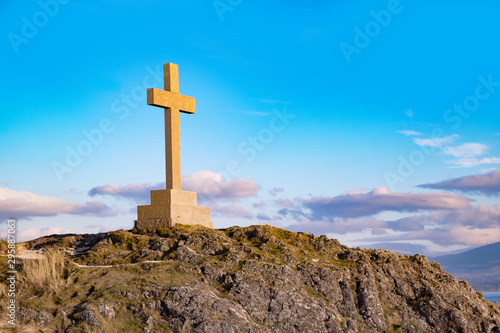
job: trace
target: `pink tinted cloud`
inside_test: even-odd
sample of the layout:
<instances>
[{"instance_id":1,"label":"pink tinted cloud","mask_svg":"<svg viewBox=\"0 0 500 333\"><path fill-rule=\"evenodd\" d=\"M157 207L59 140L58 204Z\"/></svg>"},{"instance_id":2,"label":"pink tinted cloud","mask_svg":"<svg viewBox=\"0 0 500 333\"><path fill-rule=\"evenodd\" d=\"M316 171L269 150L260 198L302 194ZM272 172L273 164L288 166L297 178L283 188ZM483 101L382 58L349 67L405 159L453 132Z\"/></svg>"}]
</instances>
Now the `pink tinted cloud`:
<instances>
[{"instance_id":1,"label":"pink tinted cloud","mask_svg":"<svg viewBox=\"0 0 500 333\"><path fill-rule=\"evenodd\" d=\"M500 164L500 158L496 157L492 157L490 158L481 158L483 159L475 158L463 158L449 161L445 161L448 163L456 166L452 166L449 168L467 168L488 164Z\"/></svg>"},{"instance_id":2,"label":"pink tinted cloud","mask_svg":"<svg viewBox=\"0 0 500 333\"><path fill-rule=\"evenodd\" d=\"M500 194L500 169L496 169L483 175L482 174L450 179L439 182L419 185L419 187L436 189L457 191L467 193L477 193L491 196Z\"/></svg>"},{"instance_id":3,"label":"pink tinted cloud","mask_svg":"<svg viewBox=\"0 0 500 333\"><path fill-rule=\"evenodd\" d=\"M365 217L363 218L351 218L347 219L339 218L335 218L331 221L328 222L324 221L314 221L304 220L299 223L287 226L287 229L294 231L302 231L311 233L318 235L329 233L343 234L354 233L359 233L369 229L375 234L379 234L384 233L385 228L387 227L389 223L372 217Z\"/></svg>"},{"instance_id":4,"label":"pink tinted cloud","mask_svg":"<svg viewBox=\"0 0 500 333\"><path fill-rule=\"evenodd\" d=\"M231 201L253 196L255 196L260 188L260 186L250 179L236 179L228 181L223 178L220 174L209 170L205 170L192 173L182 177L182 189L184 190L197 192L198 200L202 202ZM150 190L165 189L165 183L159 183L155 185L148 183L133 183L122 186L117 185L113 183L109 183L105 185L94 187L89 191L89 195L93 196L98 195L107 195L131 199L140 203L149 202Z\"/></svg>"},{"instance_id":5,"label":"pink tinted cloud","mask_svg":"<svg viewBox=\"0 0 500 333\"><path fill-rule=\"evenodd\" d=\"M500 241L500 228L478 228L463 226L445 226L437 228L409 232L404 234L385 236L370 238L369 242L390 242L419 241L426 240L440 246L451 246L455 245L476 246L486 245Z\"/></svg>"},{"instance_id":6,"label":"pink tinted cloud","mask_svg":"<svg viewBox=\"0 0 500 333\"><path fill-rule=\"evenodd\" d=\"M45 236L57 234L72 234L76 233L73 230L59 227L55 227L41 228L30 227L17 233L17 241L26 241L38 238Z\"/></svg>"},{"instance_id":7,"label":"pink tinted cloud","mask_svg":"<svg viewBox=\"0 0 500 333\"><path fill-rule=\"evenodd\" d=\"M466 245L473 246L485 245L500 241L500 228L475 228L463 226L459 226L450 229L447 237L448 243L457 243ZM442 241L442 237L439 241Z\"/></svg>"},{"instance_id":8,"label":"pink tinted cloud","mask_svg":"<svg viewBox=\"0 0 500 333\"><path fill-rule=\"evenodd\" d=\"M92 225L87 225L83 228L88 229L97 229L97 233L98 231L100 233L107 232L115 230L116 229L108 226L97 224L90 224ZM136 211L135 209L133 213L136 213Z\"/></svg>"},{"instance_id":9,"label":"pink tinted cloud","mask_svg":"<svg viewBox=\"0 0 500 333\"><path fill-rule=\"evenodd\" d=\"M425 240L441 246L459 245L464 246L478 246L500 241L500 205L489 206L481 204L465 209L429 211L394 221L383 221L373 217L353 218L334 218L328 221L317 221L303 220L296 224L290 225L286 228L295 231L304 231L313 233L317 235L329 233L344 234L353 234L370 232L372 236L367 240L371 242L383 242L387 244L394 242L408 242Z\"/></svg>"},{"instance_id":10,"label":"pink tinted cloud","mask_svg":"<svg viewBox=\"0 0 500 333\"><path fill-rule=\"evenodd\" d=\"M276 187L269 191L269 193L270 195L275 196L280 193L283 193L285 189Z\"/></svg>"},{"instance_id":11,"label":"pink tinted cloud","mask_svg":"<svg viewBox=\"0 0 500 333\"><path fill-rule=\"evenodd\" d=\"M256 202L252 204L253 209L254 208L258 208L257 209L265 207L267 204L267 202L261 201L260 202Z\"/></svg>"},{"instance_id":12,"label":"pink tinted cloud","mask_svg":"<svg viewBox=\"0 0 500 333\"><path fill-rule=\"evenodd\" d=\"M471 246L478 246L500 241L500 205L487 206L483 204L479 204L465 209L435 211L425 212L414 216L408 217L395 221L388 222L385 230L391 230L399 232L396 236L390 235L370 239L370 241L384 242L401 241L416 241L427 240L432 242L441 246L460 245Z\"/></svg>"},{"instance_id":13,"label":"pink tinted cloud","mask_svg":"<svg viewBox=\"0 0 500 333\"><path fill-rule=\"evenodd\" d=\"M390 192L386 187L379 187L367 193L341 195L334 197L318 197L310 199L297 199L303 206L311 211L310 219L318 221L330 219L334 217L351 218L375 215L381 212L387 211L404 212L415 212L423 210L443 210L464 209L470 207L470 199L459 195L448 193L417 193L413 192L405 193L398 193Z\"/></svg>"},{"instance_id":14,"label":"pink tinted cloud","mask_svg":"<svg viewBox=\"0 0 500 333\"><path fill-rule=\"evenodd\" d=\"M287 199L278 199L273 201L274 205L279 207L288 208L294 207L297 204L292 201L293 200Z\"/></svg>"},{"instance_id":15,"label":"pink tinted cloud","mask_svg":"<svg viewBox=\"0 0 500 333\"><path fill-rule=\"evenodd\" d=\"M165 186L164 184L151 185L150 183L133 183L122 186L113 183L109 183L102 186L98 186L91 189L88 193L90 196L103 195L107 195L120 197L132 199L138 202L144 202L149 199L150 190L154 189L158 189Z\"/></svg>"},{"instance_id":16,"label":"pink tinted cloud","mask_svg":"<svg viewBox=\"0 0 500 333\"><path fill-rule=\"evenodd\" d=\"M0 188L0 220L5 220L12 217L19 219L27 219L39 216L53 216L61 214L82 215L103 217L115 215L115 213L106 205L100 202L90 200L83 204L81 203L70 202L59 198L46 196L41 196L25 191L18 191L6 188Z\"/></svg>"},{"instance_id":17,"label":"pink tinted cloud","mask_svg":"<svg viewBox=\"0 0 500 333\"><path fill-rule=\"evenodd\" d=\"M485 229L493 227L497 227L500 228L500 205L496 205L488 206L483 204L479 204L465 209L450 210L444 211L435 211L417 215L396 221L391 224L391 228L398 231L423 230L423 225L459 226L459 225L468 227ZM411 225L415 226L418 224L422 227L416 228L405 228L405 225L400 223L403 221L408 222L406 225Z\"/></svg>"},{"instance_id":18,"label":"pink tinted cloud","mask_svg":"<svg viewBox=\"0 0 500 333\"><path fill-rule=\"evenodd\" d=\"M469 199L463 196L445 192L427 193L393 193L384 188L377 188L369 192L345 194L334 197L326 197L307 199L296 199L292 201L296 205L290 208L283 208L277 212L288 219L295 219L298 223L286 226L289 230L311 232L317 235L330 233L343 234L364 234L362 241L381 242L386 245L395 242L420 242L424 241L444 247L451 246L477 246L500 241L500 205L475 204ZM413 212L412 216L405 217L394 221L387 221L379 220L375 215L383 211L400 212ZM371 234L370 238L366 238L367 233Z\"/></svg>"},{"instance_id":19,"label":"pink tinted cloud","mask_svg":"<svg viewBox=\"0 0 500 333\"><path fill-rule=\"evenodd\" d=\"M208 201L235 200L255 196L260 188L260 186L250 179L237 179L226 181L221 174L208 170L204 170L202 171L194 172L182 178L182 184L184 189L198 192L198 198L202 201Z\"/></svg>"},{"instance_id":20,"label":"pink tinted cloud","mask_svg":"<svg viewBox=\"0 0 500 333\"><path fill-rule=\"evenodd\" d=\"M210 208L210 211L211 215L216 216L234 218L252 218L252 214L246 210L244 208L233 205L225 206L219 206L215 205Z\"/></svg>"}]
</instances>

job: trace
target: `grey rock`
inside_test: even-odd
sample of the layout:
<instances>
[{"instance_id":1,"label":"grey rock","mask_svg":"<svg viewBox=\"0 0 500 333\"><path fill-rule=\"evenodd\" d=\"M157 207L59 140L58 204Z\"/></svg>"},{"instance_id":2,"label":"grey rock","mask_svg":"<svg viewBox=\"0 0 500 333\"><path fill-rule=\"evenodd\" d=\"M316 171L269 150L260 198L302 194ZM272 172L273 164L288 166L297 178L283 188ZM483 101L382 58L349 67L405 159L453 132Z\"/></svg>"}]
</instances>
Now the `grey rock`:
<instances>
[{"instance_id":1,"label":"grey rock","mask_svg":"<svg viewBox=\"0 0 500 333\"><path fill-rule=\"evenodd\" d=\"M124 290L120 291L121 295L127 298L130 298L131 299L139 297L139 294L132 292Z\"/></svg>"},{"instance_id":2,"label":"grey rock","mask_svg":"<svg viewBox=\"0 0 500 333\"><path fill-rule=\"evenodd\" d=\"M203 256L192 249L189 246L185 245L180 245L177 249L177 259L183 262L194 264L198 264L203 258Z\"/></svg>"},{"instance_id":3,"label":"grey rock","mask_svg":"<svg viewBox=\"0 0 500 333\"><path fill-rule=\"evenodd\" d=\"M244 332L267 332L251 321L250 317L243 307L235 302L228 299L219 297L209 290L205 288L183 287L173 287L167 293L167 297L163 303L165 315L170 318L175 333L184 330L187 332L208 332L221 333Z\"/></svg>"},{"instance_id":4,"label":"grey rock","mask_svg":"<svg viewBox=\"0 0 500 333\"><path fill-rule=\"evenodd\" d=\"M82 312L81 317L82 321L86 323L88 325L99 329L103 332L103 328L97 317L94 312L95 309L92 307L88 307Z\"/></svg>"},{"instance_id":5,"label":"grey rock","mask_svg":"<svg viewBox=\"0 0 500 333\"><path fill-rule=\"evenodd\" d=\"M146 325L143 330L145 331L143 332L149 333L153 331L155 322L154 318L151 316L149 316L146 321Z\"/></svg>"},{"instance_id":6,"label":"grey rock","mask_svg":"<svg viewBox=\"0 0 500 333\"><path fill-rule=\"evenodd\" d=\"M114 308L111 304L104 304L102 305L98 305L98 307L97 307L101 315L102 316L107 319L113 319L116 315Z\"/></svg>"},{"instance_id":7,"label":"grey rock","mask_svg":"<svg viewBox=\"0 0 500 333\"><path fill-rule=\"evenodd\" d=\"M53 321L54 317L53 315L47 312L43 311L38 311L35 319L35 323L40 327L43 327L49 324Z\"/></svg>"},{"instance_id":8,"label":"grey rock","mask_svg":"<svg viewBox=\"0 0 500 333\"><path fill-rule=\"evenodd\" d=\"M34 322L37 326L42 327L48 325L53 322L54 317L53 315L45 311L37 311L30 308L24 307L20 307L18 314L18 318L30 322Z\"/></svg>"},{"instance_id":9,"label":"grey rock","mask_svg":"<svg viewBox=\"0 0 500 333\"><path fill-rule=\"evenodd\" d=\"M34 310L30 308L24 307L20 307L18 314L18 317L23 320L30 321L34 321L37 315L37 311Z\"/></svg>"},{"instance_id":10,"label":"grey rock","mask_svg":"<svg viewBox=\"0 0 500 333\"><path fill-rule=\"evenodd\" d=\"M363 268L362 274L359 278L358 299L359 311L363 318L371 328L381 332L385 331L387 327L386 324L383 310L378 296L378 292L370 267Z\"/></svg>"},{"instance_id":11,"label":"grey rock","mask_svg":"<svg viewBox=\"0 0 500 333\"><path fill-rule=\"evenodd\" d=\"M154 243L151 247L152 250L165 252L169 251L171 247L168 239L160 239L156 238Z\"/></svg>"}]
</instances>

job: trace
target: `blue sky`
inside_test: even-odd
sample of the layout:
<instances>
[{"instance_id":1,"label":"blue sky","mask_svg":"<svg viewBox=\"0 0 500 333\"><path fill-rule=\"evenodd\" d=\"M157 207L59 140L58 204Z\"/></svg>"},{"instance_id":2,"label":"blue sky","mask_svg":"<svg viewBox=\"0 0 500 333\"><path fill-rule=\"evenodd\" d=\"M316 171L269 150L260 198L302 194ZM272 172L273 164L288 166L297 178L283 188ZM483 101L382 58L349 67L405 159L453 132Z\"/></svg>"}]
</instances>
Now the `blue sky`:
<instances>
[{"instance_id":1,"label":"blue sky","mask_svg":"<svg viewBox=\"0 0 500 333\"><path fill-rule=\"evenodd\" d=\"M498 1L356 1L215 1L110 1L44 0L1 4L0 61L2 98L0 102L0 230L5 231L8 217L19 218L18 238L23 240L54 232L95 232L132 227L137 204L149 203L148 191L164 183L164 139L162 111L146 105L145 88L162 88L161 64L169 61L179 65L181 93L196 98L197 114L181 116L181 139L183 187L198 191L201 203L210 207L215 228L265 223L334 237L350 246L381 247L410 253L439 254L500 241L500 146L500 49L496 42ZM217 183L218 193L203 193L209 183Z\"/></svg>"}]
</instances>

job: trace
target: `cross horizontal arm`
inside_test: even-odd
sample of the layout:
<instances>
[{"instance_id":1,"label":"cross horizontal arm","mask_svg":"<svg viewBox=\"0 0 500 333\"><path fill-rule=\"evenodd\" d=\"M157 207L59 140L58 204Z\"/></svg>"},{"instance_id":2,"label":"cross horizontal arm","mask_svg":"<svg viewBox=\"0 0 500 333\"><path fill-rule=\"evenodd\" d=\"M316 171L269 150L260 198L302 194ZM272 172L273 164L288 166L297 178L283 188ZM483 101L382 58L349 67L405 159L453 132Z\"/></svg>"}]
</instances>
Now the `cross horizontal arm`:
<instances>
[{"instance_id":1,"label":"cross horizontal arm","mask_svg":"<svg viewBox=\"0 0 500 333\"><path fill-rule=\"evenodd\" d=\"M154 88L148 88L147 91L147 104L154 106L179 110L180 112L194 114L195 112L195 98L168 91L158 89Z\"/></svg>"}]
</instances>

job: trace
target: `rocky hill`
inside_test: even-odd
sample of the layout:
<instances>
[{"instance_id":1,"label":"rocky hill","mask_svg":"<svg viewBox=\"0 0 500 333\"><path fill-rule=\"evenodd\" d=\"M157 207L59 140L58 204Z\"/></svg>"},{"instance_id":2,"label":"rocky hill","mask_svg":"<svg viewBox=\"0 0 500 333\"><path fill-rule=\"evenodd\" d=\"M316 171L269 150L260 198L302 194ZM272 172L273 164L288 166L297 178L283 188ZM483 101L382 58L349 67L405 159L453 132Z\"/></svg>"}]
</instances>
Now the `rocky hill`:
<instances>
[{"instance_id":1,"label":"rocky hill","mask_svg":"<svg viewBox=\"0 0 500 333\"><path fill-rule=\"evenodd\" d=\"M464 281L458 281L434 263L419 255L409 257L382 250L350 249L335 240L304 233L295 233L268 226L235 227L219 230L181 226L173 229L160 229L150 232L127 231L121 230L107 233L79 235L53 235L25 243L24 258L40 256L41 259L25 259L20 268L17 299L21 304L18 315L18 327L33 328L33 332L270 332L309 332L313 333L330 332L437 332L500 332L500 307L487 301ZM2 312L6 310L6 299L0 290Z\"/></svg>"}]
</instances>

